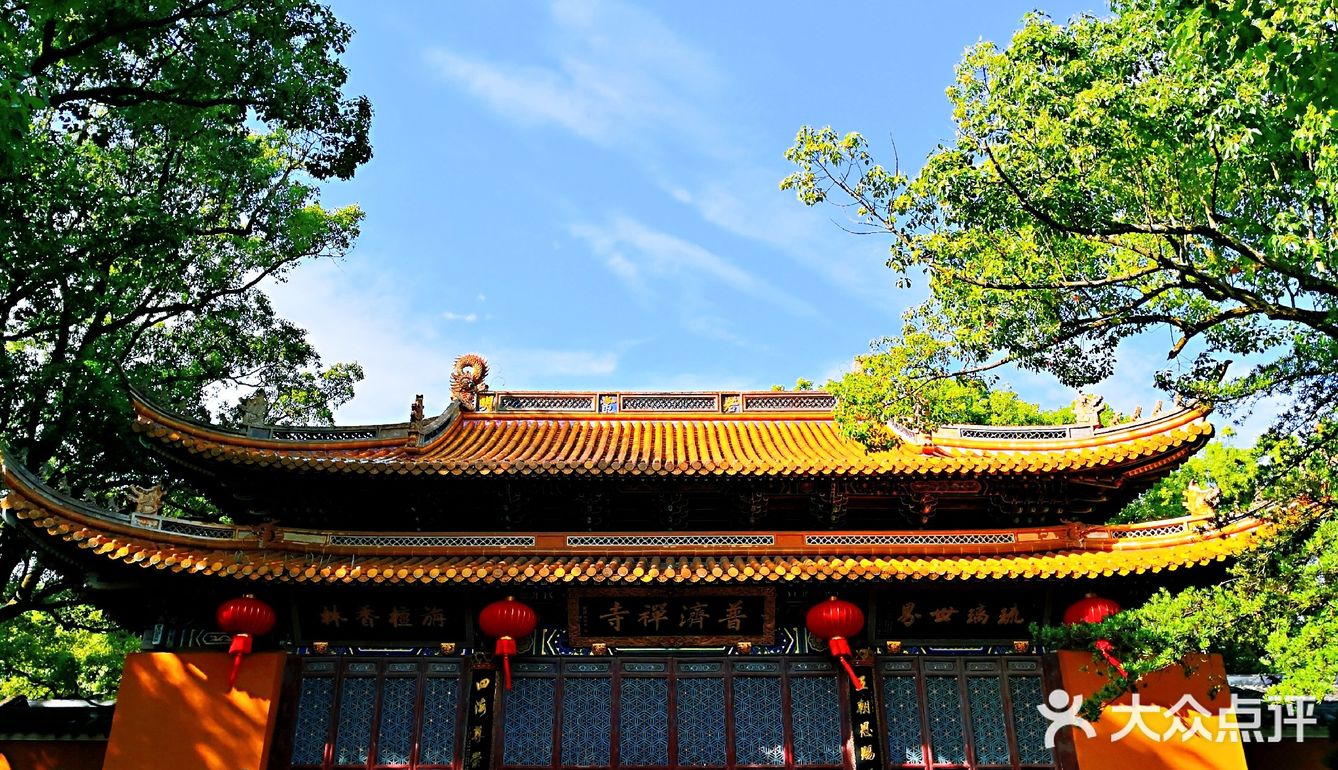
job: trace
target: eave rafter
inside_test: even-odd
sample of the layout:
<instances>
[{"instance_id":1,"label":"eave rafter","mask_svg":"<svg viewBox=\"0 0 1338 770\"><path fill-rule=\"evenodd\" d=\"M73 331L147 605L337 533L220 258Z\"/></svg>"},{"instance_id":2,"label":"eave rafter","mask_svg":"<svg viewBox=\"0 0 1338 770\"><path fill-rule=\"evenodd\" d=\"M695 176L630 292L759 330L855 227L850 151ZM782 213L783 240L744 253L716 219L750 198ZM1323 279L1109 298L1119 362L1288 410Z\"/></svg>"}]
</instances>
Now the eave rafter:
<instances>
[{"instance_id":1,"label":"eave rafter","mask_svg":"<svg viewBox=\"0 0 1338 770\"><path fill-rule=\"evenodd\" d=\"M6 460L4 513L33 537L64 547L74 558L93 563L113 563L205 577L288 583L674 583L695 582L961 580L1024 578L1065 579L1160 572L1225 560L1251 547L1267 529L1261 521L1247 519L1219 529L1204 518L1191 517L1136 525L1093 526L1071 523L1050 527L960 531L629 533L504 533L336 532L272 526L242 527L105 511L62 495Z\"/></svg>"}]
</instances>

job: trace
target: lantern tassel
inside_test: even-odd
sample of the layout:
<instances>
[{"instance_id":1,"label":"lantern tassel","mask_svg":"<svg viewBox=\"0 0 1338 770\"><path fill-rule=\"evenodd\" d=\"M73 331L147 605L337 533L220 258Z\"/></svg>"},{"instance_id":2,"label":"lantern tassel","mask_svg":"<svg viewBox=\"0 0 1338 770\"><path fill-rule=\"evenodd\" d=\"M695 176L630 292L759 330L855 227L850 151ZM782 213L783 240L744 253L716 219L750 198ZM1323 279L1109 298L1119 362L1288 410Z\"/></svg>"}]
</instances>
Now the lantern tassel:
<instances>
[{"instance_id":1,"label":"lantern tassel","mask_svg":"<svg viewBox=\"0 0 1338 770\"><path fill-rule=\"evenodd\" d=\"M1112 643L1105 639L1098 639L1095 645L1096 649L1115 670L1119 673L1121 677L1127 678L1128 674L1126 670L1118 659L1113 654L1114 647Z\"/></svg>"},{"instance_id":2,"label":"lantern tassel","mask_svg":"<svg viewBox=\"0 0 1338 770\"><path fill-rule=\"evenodd\" d=\"M234 687L244 656L250 654L253 649L253 641L251 635L244 633L240 633L233 636L228 653L233 656L233 663L228 681L230 689Z\"/></svg>"},{"instance_id":3,"label":"lantern tassel","mask_svg":"<svg viewBox=\"0 0 1338 770\"><path fill-rule=\"evenodd\" d=\"M515 640L509 636L503 636L498 638L495 649L494 655L502 655L505 687L508 690L512 689L511 680L511 675L509 665L509 656L516 654L518 650Z\"/></svg>"},{"instance_id":4,"label":"lantern tassel","mask_svg":"<svg viewBox=\"0 0 1338 770\"><path fill-rule=\"evenodd\" d=\"M847 640L843 637L836 636L829 640L829 650L840 662L847 672L857 691L863 689L863 682L856 674L849 660L853 652Z\"/></svg>"},{"instance_id":5,"label":"lantern tassel","mask_svg":"<svg viewBox=\"0 0 1338 770\"><path fill-rule=\"evenodd\" d=\"M850 677L854 685L856 691L862 690L864 687L862 680L857 676L849 661L845 656L838 658Z\"/></svg>"}]
</instances>

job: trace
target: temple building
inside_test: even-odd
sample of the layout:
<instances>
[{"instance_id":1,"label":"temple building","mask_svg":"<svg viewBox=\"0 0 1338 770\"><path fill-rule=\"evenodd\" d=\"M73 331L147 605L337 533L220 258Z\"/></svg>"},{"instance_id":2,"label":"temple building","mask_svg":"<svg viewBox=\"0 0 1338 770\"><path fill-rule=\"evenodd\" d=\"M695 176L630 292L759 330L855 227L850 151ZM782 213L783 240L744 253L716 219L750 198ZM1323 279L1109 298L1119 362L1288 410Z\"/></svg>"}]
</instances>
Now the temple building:
<instances>
[{"instance_id":1,"label":"temple building","mask_svg":"<svg viewBox=\"0 0 1338 770\"><path fill-rule=\"evenodd\" d=\"M1263 525L1256 520L1216 523L1209 512L1158 522L1109 526L1111 515L1203 447L1213 434L1205 408L1182 406L1106 427L1087 409L1078 424L1038 427L949 426L873 452L841 435L833 418L834 397L821 392L492 392L483 359L467 355L458 361L449 406L429 417L419 396L407 422L357 427L298 427L261 424L259 403L240 429L197 422L136 394L134 427L144 447L223 512L222 523L166 515L160 489L138 489L133 511L104 510L56 491L6 456L4 516L66 568L89 572L97 602L128 627L144 629L144 651L129 657L104 767L523 770L559 768L873 770L897 768L1126 768L1132 755L1145 767L1245 767L1240 744L1208 740L1113 743L1118 714L1097 721L1098 739L1052 727L1040 708L1054 689L1091 693L1108 671L1093 652L1037 650L1027 626L1059 623L1066 609L1092 595L1132 607L1156 590L1221 580L1225 562L1251 545ZM1146 684L1148 693L1186 694L1217 708L1224 673L1218 657Z\"/></svg>"}]
</instances>

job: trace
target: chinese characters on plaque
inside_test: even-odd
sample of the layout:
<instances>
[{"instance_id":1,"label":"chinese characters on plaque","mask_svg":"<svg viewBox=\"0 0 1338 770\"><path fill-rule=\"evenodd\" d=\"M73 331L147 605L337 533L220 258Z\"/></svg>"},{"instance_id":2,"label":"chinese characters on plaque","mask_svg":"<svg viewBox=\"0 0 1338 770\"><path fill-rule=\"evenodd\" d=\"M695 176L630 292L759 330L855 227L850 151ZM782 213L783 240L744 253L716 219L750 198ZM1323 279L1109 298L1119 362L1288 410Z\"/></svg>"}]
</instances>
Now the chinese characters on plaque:
<instances>
[{"instance_id":1,"label":"chinese characters on plaque","mask_svg":"<svg viewBox=\"0 0 1338 770\"><path fill-rule=\"evenodd\" d=\"M877 604L876 636L897 639L924 639L1017 638L1026 636L1029 622L1044 622L1044 596L1020 594L1016 592L895 592L880 597Z\"/></svg>"},{"instance_id":2,"label":"chinese characters on plaque","mask_svg":"<svg viewBox=\"0 0 1338 770\"><path fill-rule=\"evenodd\" d=\"M497 671L488 668L475 668L469 680L466 695L465 728L466 739L461 762L462 770L486 770L491 764L491 739L494 718L492 706L496 698Z\"/></svg>"},{"instance_id":3,"label":"chinese characters on plaque","mask_svg":"<svg viewBox=\"0 0 1338 770\"><path fill-rule=\"evenodd\" d=\"M599 643L627 646L702 646L748 642L768 645L774 643L775 617L775 592L768 588L750 589L717 588L678 593L652 589L575 589L568 597L569 628L572 644L576 647Z\"/></svg>"},{"instance_id":4,"label":"chinese characters on plaque","mask_svg":"<svg viewBox=\"0 0 1338 770\"><path fill-rule=\"evenodd\" d=\"M881 766L878 755L878 731L872 691L867 686L869 675L864 673L859 676L862 686L859 690L854 689L854 684L843 677L851 705L852 717L853 746L856 770L873 770ZM861 668L866 673L870 670Z\"/></svg>"},{"instance_id":5,"label":"chinese characters on plaque","mask_svg":"<svg viewBox=\"0 0 1338 770\"><path fill-rule=\"evenodd\" d=\"M445 603L410 599L382 594L360 595L345 593L302 603L298 616L302 638L332 641L354 641L435 642L445 639L458 639L464 636L464 614L453 610Z\"/></svg>"}]
</instances>

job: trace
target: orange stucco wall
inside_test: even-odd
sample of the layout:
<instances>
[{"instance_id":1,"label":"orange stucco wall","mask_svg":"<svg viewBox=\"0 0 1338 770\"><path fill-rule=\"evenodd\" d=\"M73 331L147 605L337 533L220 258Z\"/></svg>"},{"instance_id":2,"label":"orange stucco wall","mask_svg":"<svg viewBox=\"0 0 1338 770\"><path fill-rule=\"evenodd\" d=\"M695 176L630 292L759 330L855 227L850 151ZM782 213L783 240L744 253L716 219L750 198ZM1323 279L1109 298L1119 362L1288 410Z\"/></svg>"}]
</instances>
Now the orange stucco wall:
<instances>
[{"instance_id":1,"label":"orange stucco wall","mask_svg":"<svg viewBox=\"0 0 1338 770\"><path fill-rule=\"evenodd\" d=\"M143 770L147 768L191 768L195 770L265 769L271 736L274 730L285 659L285 653L260 653L246 657L234 689L228 688L227 679L233 661L226 654L213 652L173 653L134 653L127 658L107 748L104 770Z\"/></svg>"},{"instance_id":2,"label":"orange stucco wall","mask_svg":"<svg viewBox=\"0 0 1338 770\"><path fill-rule=\"evenodd\" d=\"M97 770L102 767L107 742L99 740L77 741L69 740L0 741L0 770Z\"/></svg>"},{"instance_id":3,"label":"orange stucco wall","mask_svg":"<svg viewBox=\"0 0 1338 770\"><path fill-rule=\"evenodd\" d=\"M1183 741L1184 730L1156 741L1137 728L1119 740L1112 742L1111 737L1129 724L1133 715L1106 707L1093 725L1097 734L1091 738L1078 729L1063 729L1056 738L1065 770L1246 770L1243 746L1238 742L1215 740L1219 733L1230 736L1231 728L1219 727L1218 710L1229 706L1230 699L1221 657L1213 655L1187 661L1192 671L1187 677L1185 670L1177 666L1154 673L1139 682L1140 706L1157 706L1157 712L1142 714L1142 722L1155 734L1166 735L1176 718L1163 714L1185 695L1189 695L1212 714L1198 717L1203 728L1211 738L1196 734ZM1068 693L1089 696L1107 683L1104 667L1093 662L1093 656L1088 652L1062 651L1057 654L1058 672L1063 689ZM1127 693L1113 705L1130 705L1133 697ZM1180 722L1183 728L1190 727L1194 717L1186 715Z\"/></svg>"}]
</instances>

